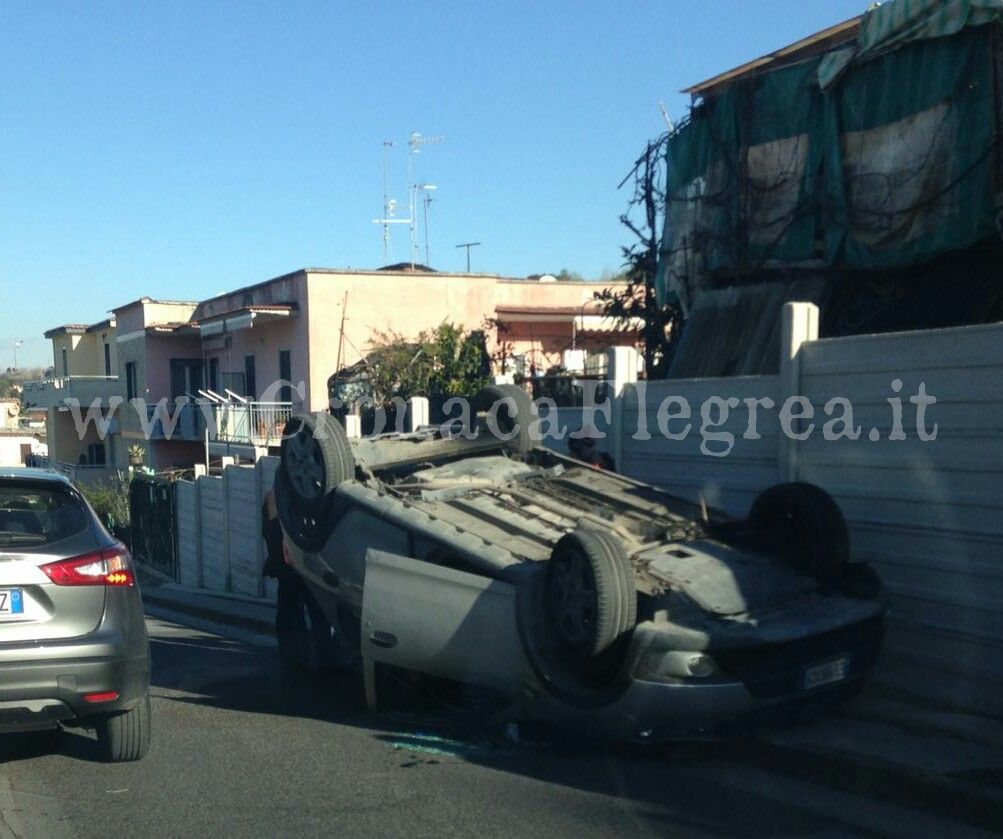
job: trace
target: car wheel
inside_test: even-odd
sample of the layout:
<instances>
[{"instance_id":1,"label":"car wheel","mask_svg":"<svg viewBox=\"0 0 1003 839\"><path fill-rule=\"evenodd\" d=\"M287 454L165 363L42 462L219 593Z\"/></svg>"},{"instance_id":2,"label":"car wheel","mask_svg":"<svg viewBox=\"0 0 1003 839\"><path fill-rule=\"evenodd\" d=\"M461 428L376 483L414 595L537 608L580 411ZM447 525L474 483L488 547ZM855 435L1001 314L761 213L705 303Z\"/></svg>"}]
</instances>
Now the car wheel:
<instances>
[{"instance_id":1,"label":"car wheel","mask_svg":"<svg viewBox=\"0 0 1003 839\"><path fill-rule=\"evenodd\" d=\"M281 449L280 471L285 475L287 486L298 508L305 511L316 511L337 486L355 476L355 460L344 429L340 423L328 414L297 414L286 424Z\"/></svg>"},{"instance_id":2,"label":"car wheel","mask_svg":"<svg viewBox=\"0 0 1003 839\"><path fill-rule=\"evenodd\" d=\"M140 702L131 710L110 715L97 721L95 725L99 747L105 760L109 762L124 762L140 760L147 753L151 740L151 712L149 695L145 694Z\"/></svg>"},{"instance_id":3,"label":"car wheel","mask_svg":"<svg viewBox=\"0 0 1003 839\"><path fill-rule=\"evenodd\" d=\"M328 504L315 508L301 506L284 470L280 467L275 476L274 490L276 505L283 530L298 547L306 551L318 551L323 547L333 528L335 521Z\"/></svg>"},{"instance_id":4,"label":"car wheel","mask_svg":"<svg viewBox=\"0 0 1003 839\"><path fill-rule=\"evenodd\" d=\"M776 552L781 561L798 572L826 580L835 578L850 559L850 540L848 528L838 505L828 493L813 484L795 482L777 485L761 492L754 501L748 517L748 528L761 545Z\"/></svg>"},{"instance_id":5,"label":"car wheel","mask_svg":"<svg viewBox=\"0 0 1003 839\"><path fill-rule=\"evenodd\" d=\"M620 543L613 535L598 531L580 529L566 535L559 540L548 563L546 584L546 599L547 617L554 634L562 646L587 661L593 660L615 649L633 628L636 618L636 593L633 569Z\"/></svg>"},{"instance_id":6,"label":"car wheel","mask_svg":"<svg viewBox=\"0 0 1003 839\"><path fill-rule=\"evenodd\" d=\"M472 402L474 413L493 412L495 427L490 429L510 438L507 443L508 447L519 455L526 455L533 447L530 430L530 425L535 417L532 401L527 393L521 387L514 385L490 385L480 390Z\"/></svg>"}]
</instances>

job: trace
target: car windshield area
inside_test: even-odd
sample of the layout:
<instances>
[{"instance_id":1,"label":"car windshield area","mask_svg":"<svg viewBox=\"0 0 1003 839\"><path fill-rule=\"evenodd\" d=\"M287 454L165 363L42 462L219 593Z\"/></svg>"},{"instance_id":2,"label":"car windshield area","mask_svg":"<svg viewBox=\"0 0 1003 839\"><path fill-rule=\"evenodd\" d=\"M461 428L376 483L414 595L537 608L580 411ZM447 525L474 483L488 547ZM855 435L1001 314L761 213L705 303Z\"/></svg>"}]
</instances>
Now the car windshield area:
<instances>
[{"instance_id":1,"label":"car windshield area","mask_svg":"<svg viewBox=\"0 0 1003 839\"><path fill-rule=\"evenodd\" d=\"M79 533L88 526L88 514L82 503L70 492L60 487L29 482L1 482L0 487L0 549L15 546L19 548L49 545Z\"/></svg>"}]
</instances>

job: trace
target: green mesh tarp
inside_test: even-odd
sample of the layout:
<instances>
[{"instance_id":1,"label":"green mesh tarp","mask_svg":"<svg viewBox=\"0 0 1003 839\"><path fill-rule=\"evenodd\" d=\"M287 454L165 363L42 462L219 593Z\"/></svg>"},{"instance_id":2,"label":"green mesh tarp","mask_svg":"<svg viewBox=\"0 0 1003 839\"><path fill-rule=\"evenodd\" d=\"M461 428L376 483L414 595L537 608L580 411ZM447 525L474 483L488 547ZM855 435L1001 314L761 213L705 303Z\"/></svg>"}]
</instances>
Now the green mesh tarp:
<instances>
[{"instance_id":1,"label":"green mesh tarp","mask_svg":"<svg viewBox=\"0 0 1003 839\"><path fill-rule=\"evenodd\" d=\"M695 108L689 121L668 140L666 210L658 277L659 296L674 295L689 305L712 274L737 278L765 269L811 263L858 269L897 267L921 262L951 250L964 248L994 233L996 114L992 44L995 26L968 27L949 37L911 41L874 59L851 63L829 90L821 90L817 78L824 57L738 81L716 98Z\"/></svg>"},{"instance_id":2,"label":"green mesh tarp","mask_svg":"<svg viewBox=\"0 0 1003 839\"><path fill-rule=\"evenodd\" d=\"M836 51L822 59L819 68L819 84L824 89L829 88L851 62L863 62L913 41L932 39L956 34L966 27L979 26L1000 20L1003 16L1003 0L896 0L873 7L864 15L856 45L851 48Z\"/></svg>"},{"instance_id":3,"label":"green mesh tarp","mask_svg":"<svg viewBox=\"0 0 1003 839\"><path fill-rule=\"evenodd\" d=\"M822 202L826 209L826 257L830 263L857 268L888 268L922 262L944 252L968 247L994 232L993 177L996 129L990 28L981 28L948 38L918 42L852 69L826 98L826 123L838 127L825 138L830 145L824 157Z\"/></svg>"}]
</instances>

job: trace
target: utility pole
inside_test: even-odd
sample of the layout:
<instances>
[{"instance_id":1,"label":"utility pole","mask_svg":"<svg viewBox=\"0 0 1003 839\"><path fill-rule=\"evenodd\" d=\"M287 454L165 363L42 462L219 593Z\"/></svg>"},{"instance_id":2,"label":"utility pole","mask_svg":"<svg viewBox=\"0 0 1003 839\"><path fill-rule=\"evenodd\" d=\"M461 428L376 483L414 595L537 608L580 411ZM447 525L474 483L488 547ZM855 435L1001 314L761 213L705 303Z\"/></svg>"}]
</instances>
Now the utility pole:
<instances>
[{"instance_id":1,"label":"utility pole","mask_svg":"<svg viewBox=\"0 0 1003 839\"><path fill-rule=\"evenodd\" d=\"M346 289L343 300L338 349L335 373L339 373L342 369L341 364L342 354L345 337L345 324L347 309L348 292Z\"/></svg>"},{"instance_id":2,"label":"utility pole","mask_svg":"<svg viewBox=\"0 0 1003 839\"><path fill-rule=\"evenodd\" d=\"M479 246L482 242L469 242L455 245L456 248L466 248L466 273L470 273L471 268L470 259L470 249L475 246Z\"/></svg>"}]
</instances>

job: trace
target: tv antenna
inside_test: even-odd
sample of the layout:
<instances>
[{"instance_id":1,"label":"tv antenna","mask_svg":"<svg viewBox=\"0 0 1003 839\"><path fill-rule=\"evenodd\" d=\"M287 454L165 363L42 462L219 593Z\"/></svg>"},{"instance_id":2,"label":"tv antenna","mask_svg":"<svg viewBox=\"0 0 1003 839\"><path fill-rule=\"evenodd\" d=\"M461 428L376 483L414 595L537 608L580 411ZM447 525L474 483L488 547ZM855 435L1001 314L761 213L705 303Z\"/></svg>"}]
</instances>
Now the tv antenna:
<instances>
[{"instance_id":1,"label":"tv antenna","mask_svg":"<svg viewBox=\"0 0 1003 839\"><path fill-rule=\"evenodd\" d=\"M470 273L471 266L470 265L470 248L481 245L481 242L468 242L455 245L456 248L466 248L466 273Z\"/></svg>"},{"instance_id":2,"label":"tv antenna","mask_svg":"<svg viewBox=\"0 0 1003 839\"><path fill-rule=\"evenodd\" d=\"M419 153L424 146L441 143L445 137L439 136L425 136L416 131L410 134L408 140L407 180L408 190L408 218L397 218L398 201L390 196L388 165L389 150L396 144L391 140L384 140L382 146L383 178L383 210L381 218L373 219L373 223L381 225L383 229L384 261L389 262L390 254L391 224L408 224L410 229L411 251L411 266L413 271L417 259L418 249L418 201L422 200L425 230L425 249L426 265L430 259L428 228L428 209L433 199L429 193L437 189L436 185L428 183L416 183L414 177L414 156ZM419 193L423 194L419 200Z\"/></svg>"},{"instance_id":3,"label":"tv antenna","mask_svg":"<svg viewBox=\"0 0 1003 839\"><path fill-rule=\"evenodd\" d=\"M430 266L429 234L428 217L428 213L429 207L433 201L432 193L439 188L434 184L424 183L414 185L415 192L422 192L423 216L425 247L425 265ZM415 249L413 246L412 259L412 269L413 267Z\"/></svg>"},{"instance_id":4,"label":"tv antenna","mask_svg":"<svg viewBox=\"0 0 1003 839\"><path fill-rule=\"evenodd\" d=\"M418 249L417 234L417 209L418 193L423 191L425 203L426 266L428 264L427 223L427 209L431 199L427 192L438 188L433 184L415 184L413 170L414 155L420 153L422 146L441 143L444 138L440 135L427 137L414 130L409 137L408 144L409 148L408 161L408 182L410 186L410 221L411 243L411 267L414 271Z\"/></svg>"},{"instance_id":5,"label":"tv antenna","mask_svg":"<svg viewBox=\"0 0 1003 839\"><path fill-rule=\"evenodd\" d=\"M383 203L382 218L374 219L372 223L382 225L383 229L384 264L389 263L391 224L411 224L411 219L396 219L397 201L389 196L388 152L394 145L393 140L384 140L382 144Z\"/></svg>"}]
</instances>

